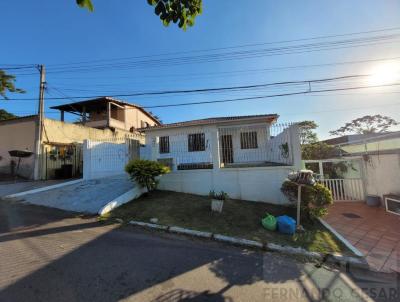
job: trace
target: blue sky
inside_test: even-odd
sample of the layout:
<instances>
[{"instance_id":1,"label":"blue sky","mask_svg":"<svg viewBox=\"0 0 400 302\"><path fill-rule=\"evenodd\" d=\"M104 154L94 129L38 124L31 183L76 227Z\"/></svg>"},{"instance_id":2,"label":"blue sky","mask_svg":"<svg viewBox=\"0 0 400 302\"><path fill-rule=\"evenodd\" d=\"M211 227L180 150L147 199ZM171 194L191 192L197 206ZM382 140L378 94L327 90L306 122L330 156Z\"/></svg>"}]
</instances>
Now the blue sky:
<instances>
[{"instance_id":1,"label":"blue sky","mask_svg":"<svg viewBox=\"0 0 400 302\"><path fill-rule=\"evenodd\" d=\"M0 50L0 66L7 64L45 64L48 70L47 78L49 90L46 96L46 115L54 119L60 117L49 106L73 101L69 100L52 100L52 97L106 95L143 91L199 88L259 84L273 82L314 79L352 74L370 73L380 62L324 66L270 71L259 71L264 69L395 57L399 55L400 45L399 38L369 46L273 56L260 56L255 58L191 64L161 66L153 65L134 68L55 73L58 64L64 64L63 69L76 65L68 65L76 62L100 60L90 64L103 64L106 60L122 58L127 59L107 62L134 62L144 56L153 60L210 53L211 49L330 35L369 31L379 29L400 27L400 1L353 0L321 1L279 1L255 0L251 1L203 0L203 14L197 17L195 26L185 32L173 25L164 27L145 0L94 0L95 12L91 13L76 6L74 0L43 0L39 1L1 1L0 6L0 18L7 27L3 32ZM278 113L282 122L307 120L315 120L320 126L318 131L322 139L328 137L328 131L337 128L349 120L368 114L384 114L400 120L400 87L282 97L263 100L156 109L152 110L165 122L170 122L215 116ZM268 90L206 94L192 94L180 96L125 97L121 99L145 106L196 101L205 101L280 93L277 88ZM18 76L18 86L27 90L25 95L10 95L11 99L26 98L37 98L39 75L33 70L14 71ZM0 102L0 107L20 115L36 113L37 101L10 100ZM272 47L303 44L307 41L246 47L232 50L254 50ZM161 54L187 52L168 56ZM366 36L382 35L387 33L377 33ZM351 86L358 82L344 83ZM229 49L215 52L233 51Z\"/></svg>"}]
</instances>

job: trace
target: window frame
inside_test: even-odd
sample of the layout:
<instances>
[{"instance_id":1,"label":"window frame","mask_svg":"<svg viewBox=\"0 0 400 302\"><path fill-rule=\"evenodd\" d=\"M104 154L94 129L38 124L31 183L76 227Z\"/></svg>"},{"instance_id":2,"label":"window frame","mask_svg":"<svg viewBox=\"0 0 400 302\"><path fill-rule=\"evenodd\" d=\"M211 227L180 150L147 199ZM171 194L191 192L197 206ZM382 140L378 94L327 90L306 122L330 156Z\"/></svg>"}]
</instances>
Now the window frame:
<instances>
[{"instance_id":1,"label":"window frame","mask_svg":"<svg viewBox=\"0 0 400 302\"><path fill-rule=\"evenodd\" d=\"M241 132L240 135L240 146L242 150L254 149L258 149L258 136L257 131L247 131L245 132Z\"/></svg>"},{"instance_id":2,"label":"window frame","mask_svg":"<svg viewBox=\"0 0 400 302\"><path fill-rule=\"evenodd\" d=\"M162 154L166 154L170 153L170 147L169 136L160 136L159 139L159 153Z\"/></svg>"},{"instance_id":3,"label":"window frame","mask_svg":"<svg viewBox=\"0 0 400 302\"><path fill-rule=\"evenodd\" d=\"M206 143L205 138L205 134L204 132L202 133L196 133L188 134L188 152L201 152L206 150Z\"/></svg>"}]
</instances>

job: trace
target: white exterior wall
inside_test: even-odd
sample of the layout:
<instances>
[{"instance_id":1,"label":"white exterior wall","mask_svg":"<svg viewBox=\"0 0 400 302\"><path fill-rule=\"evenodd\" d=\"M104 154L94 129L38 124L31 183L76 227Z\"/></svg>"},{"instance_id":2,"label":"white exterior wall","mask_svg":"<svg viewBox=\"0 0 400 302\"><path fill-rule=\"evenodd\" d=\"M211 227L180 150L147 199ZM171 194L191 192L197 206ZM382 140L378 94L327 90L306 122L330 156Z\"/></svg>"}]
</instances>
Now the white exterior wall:
<instances>
[{"instance_id":1,"label":"white exterior wall","mask_svg":"<svg viewBox=\"0 0 400 302\"><path fill-rule=\"evenodd\" d=\"M124 174L124 168L130 158L128 144L124 142L119 144L108 142L104 142L85 140L83 146L83 179L93 179L116 175Z\"/></svg>"},{"instance_id":2,"label":"white exterior wall","mask_svg":"<svg viewBox=\"0 0 400 302\"><path fill-rule=\"evenodd\" d=\"M280 189L283 182L289 173L293 171L294 167L256 167L252 168L234 168L201 170L192 170L176 171L160 177L159 189L166 190L189 193L203 195L207 195L210 190L220 191L222 190L228 193L231 198L253 201L265 202L277 204L287 204L288 202L285 196L281 193Z\"/></svg>"},{"instance_id":3,"label":"white exterior wall","mask_svg":"<svg viewBox=\"0 0 400 302\"><path fill-rule=\"evenodd\" d=\"M395 194L400 195L400 154L383 154L381 155L369 155L369 161L364 161L364 178L366 190L367 194L382 196L383 195L392 193Z\"/></svg>"}]
</instances>

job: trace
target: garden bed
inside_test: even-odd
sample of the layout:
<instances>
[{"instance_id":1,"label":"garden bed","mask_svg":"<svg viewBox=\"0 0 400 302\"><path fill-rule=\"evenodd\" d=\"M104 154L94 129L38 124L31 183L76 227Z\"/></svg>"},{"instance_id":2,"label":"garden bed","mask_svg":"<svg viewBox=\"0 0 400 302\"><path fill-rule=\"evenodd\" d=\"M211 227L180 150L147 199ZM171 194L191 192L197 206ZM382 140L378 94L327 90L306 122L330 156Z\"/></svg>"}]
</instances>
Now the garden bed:
<instances>
[{"instance_id":1,"label":"garden bed","mask_svg":"<svg viewBox=\"0 0 400 302\"><path fill-rule=\"evenodd\" d=\"M238 200L231 200L225 201L222 213L217 213L210 210L210 199L204 196L166 191L155 191L150 194L141 197L115 209L104 218L108 220L119 218L125 221L133 220L149 222L151 218L157 218L159 224L182 227L197 230L260 241L264 243L273 243L305 248L309 251L324 253L340 253L351 255L352 253L325 228L319 222L304 225L306 231L292 236L266 230L261 226L261 220L267 212L276 216L284 214L295 217L296 208L281 206L263 203Z\"/></svg>"}]
</instances>

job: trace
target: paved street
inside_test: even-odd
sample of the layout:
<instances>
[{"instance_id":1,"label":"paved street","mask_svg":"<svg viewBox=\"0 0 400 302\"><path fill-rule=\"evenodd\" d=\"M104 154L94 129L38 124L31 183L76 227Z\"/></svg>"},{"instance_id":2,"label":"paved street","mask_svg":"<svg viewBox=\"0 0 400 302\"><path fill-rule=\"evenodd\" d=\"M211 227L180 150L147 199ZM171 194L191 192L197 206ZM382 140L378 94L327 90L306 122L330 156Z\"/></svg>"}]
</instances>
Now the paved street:
<instances>
[{"instance_id":1,"label":"paved street","mask_svg":"<svg viewBox=\"0 0 400 302\"><path fill-rule=\"evenodd\" d=\"M352 270L347 274L327 267L317 268L314 264L298 262L291 258L275 254L250 251L213 242L196 240L164 234L147 232L137 228L114 225L101 225L92 218L80 218L75 214L37 206L25 205L0 200L0 301L267 301L297 301L320 300L323 296L326 300L365 301L369 298L359 290L360 286L372 295L374 290L382 294L380 301L388 301L392 294L393 301L398 297L396 276L371 274Z\"/></svg>"}]
</instances>

